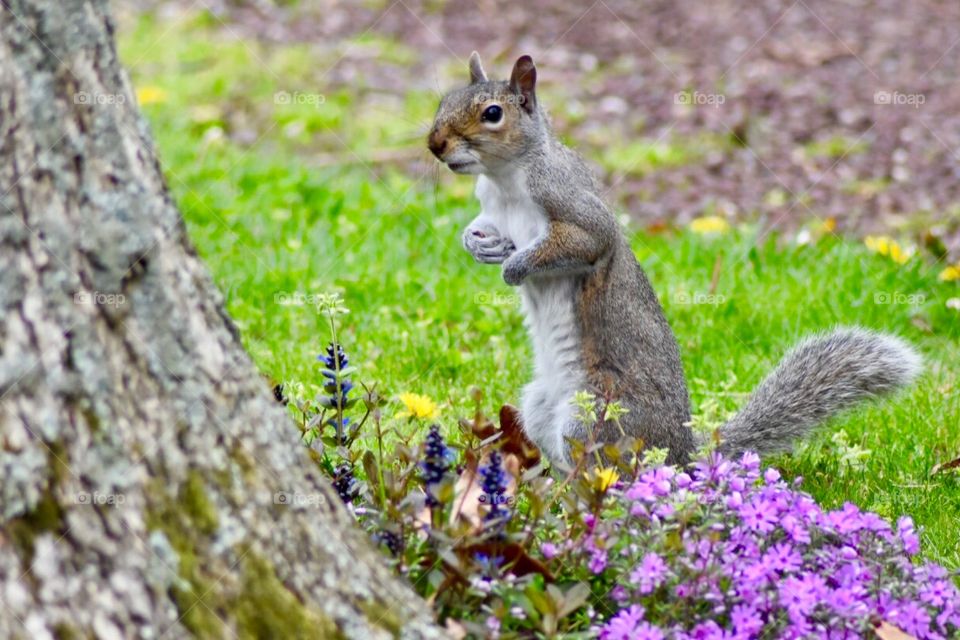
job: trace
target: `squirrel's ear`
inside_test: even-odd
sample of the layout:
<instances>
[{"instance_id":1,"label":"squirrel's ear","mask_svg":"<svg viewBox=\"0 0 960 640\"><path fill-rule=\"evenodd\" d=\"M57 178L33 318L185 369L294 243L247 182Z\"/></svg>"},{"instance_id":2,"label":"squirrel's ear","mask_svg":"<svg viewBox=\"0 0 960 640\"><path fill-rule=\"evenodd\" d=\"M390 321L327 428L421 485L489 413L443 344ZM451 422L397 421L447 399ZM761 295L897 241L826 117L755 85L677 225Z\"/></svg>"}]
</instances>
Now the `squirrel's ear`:
<instances>
[{"instance_id":1,"label":"squirrel's ear","mask_svg":"<svg viewBox=\"0 0 960 640\"><path fill-rule=\"evenodd\" d=\"M531 113L535 110L536 104L535 88L536 80L536 68L530 55L524 55L517 60L513 69L509 85L512 91L518 95L522 96L521 106L528 112Z\"/></svg>"},{"instance_id":2,"label":"squirrel's ear","mask_svg":"<svg viewBox=\"0 0 960 640\"><path fill-rule=\"evenodd\" d=\"M475 50L470 55L469 61L470 81L472 85L480 82L486 82L488 79L482 66L479 54Z\"/></svg>"}]
</instances>

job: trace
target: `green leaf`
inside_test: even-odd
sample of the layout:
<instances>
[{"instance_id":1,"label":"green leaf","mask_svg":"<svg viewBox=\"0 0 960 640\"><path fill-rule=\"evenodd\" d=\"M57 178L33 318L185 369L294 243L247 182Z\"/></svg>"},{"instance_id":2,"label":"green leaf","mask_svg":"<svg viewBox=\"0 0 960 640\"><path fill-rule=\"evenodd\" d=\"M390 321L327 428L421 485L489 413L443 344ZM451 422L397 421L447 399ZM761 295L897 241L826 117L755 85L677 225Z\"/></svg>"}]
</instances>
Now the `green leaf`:
<instances>
[{"instance_id":1,"label":"green leaf","mask_svg":"<svg viewBox=\"0 0 960 640\"><path fill-rule=\"evenodd\" d=\"M337 440L336 436L330 435L321 438L321 441L327 446L335 449L339 447L339 443Z\"/></svg>"},{"instance_id":2,"label":"green leaf","mask_svg":"<svg viewBox=\"0 0 960 640\"><path fill-rule=\"evenodd\" d=\"M576 584L568 590L564 594L562 603L559 610L559 618L563 618L581 608L587 601L591 593L589 585L585 583L581 582Z\"/></svg>"},{"instance_id":3,"label":"green leaf","mask_svg":"<svg viewBox=\"0 0 960 640\"><path fill-rule=\"evenodd\" d=\"M375 454L369 449L364 452L362 459L362 464L370 491L371 498L377 506L380 506L379 501L380 497L379 470L377 460Z\"/></svg>"},{"instance_id":4,"label":"green leaf","mask_svg":"<svg viewBox=\"0 0 960 640\"><path fill-rule=\"evenodd\" d=\"M541 615L545 616L556 610L554 602L550 596L532 583L525 591L526 596L528 597L533 605Z\"/></svg>"}]
</instances>

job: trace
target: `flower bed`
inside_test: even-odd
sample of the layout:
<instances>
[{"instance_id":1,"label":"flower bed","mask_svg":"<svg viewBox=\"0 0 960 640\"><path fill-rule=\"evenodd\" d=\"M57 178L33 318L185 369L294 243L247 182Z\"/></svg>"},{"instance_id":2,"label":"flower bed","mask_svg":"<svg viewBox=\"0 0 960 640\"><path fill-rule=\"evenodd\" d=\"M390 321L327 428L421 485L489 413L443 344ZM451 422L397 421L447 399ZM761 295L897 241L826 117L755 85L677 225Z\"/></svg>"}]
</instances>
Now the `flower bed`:
<instances>
[{"instance_id":1,"label":"flower bed","mask_svg":"<svg viewBox=\"0 0 960 640\"><path fill-rule=\"evenodd\" d=\"M565 476L547 473L522 433L515 409L501 408L499 429L482 411L483 393L475 391L476 413L460 421L457 436L447 439L438 425L428 425L437 415L437 405L424 395L400 394L405 409L383 424L385 400L373 389L355 387L347 356L336 341L336 316L345 312L335 296L324 304L334 340L319 358L321 382L310 399L302 384L279 385L276 398L290 406L314 462L331 478L341 498L398 571L430 604L455 637L598 637L603 640L881 637L885 640L960 637L960 593L952 575L936 564L918 561L919 539L911 518L902 516L895 525L852 504L827 512L795 482L789 486L775 469L761 470L759 457L749 453L734 462L706 449L699 461L683 469L663 465L666 451L644 449L643 443L626 437L615 447L587 443L575 446L576 469ZM618 420L624 409L581 392L573 401L584 424Z\"/></svg>"},{"instance_id":2,"label":"flower bed","mask_svg":"<svg viewBox=\"0 0 960 640\"><path fill-rule=\"evenodd\" d=\"M919 542L910 517L901 517L895 529L880 517L849 504L836 511L823 511L811 497L787 485L773 468L761 473L759 457L749 453L736 463L715 455L682 473L667 466L648 471L616 495L622 508L614 518L597 518L583 547L603 581L611 584L611 598L621 609L598 628L600 639L641 638L853 638L870 633L883 620L918 638L950 638L960 632L960 595L943 567L910 560L919 552Z\"/></svg>"}]
</instances>

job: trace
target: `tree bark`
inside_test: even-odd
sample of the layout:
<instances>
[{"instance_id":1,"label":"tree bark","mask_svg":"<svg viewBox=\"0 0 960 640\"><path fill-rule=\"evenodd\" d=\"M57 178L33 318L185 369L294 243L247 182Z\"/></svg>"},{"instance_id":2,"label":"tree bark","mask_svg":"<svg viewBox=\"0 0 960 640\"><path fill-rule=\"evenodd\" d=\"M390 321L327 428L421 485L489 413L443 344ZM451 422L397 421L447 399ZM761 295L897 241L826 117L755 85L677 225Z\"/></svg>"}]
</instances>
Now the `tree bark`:
<instances>
[{"instance_id":1,"label":"tree bark","mask_svg":"<svg viewBox=\"0 0 960 640\"><path fill-rule=\"evenodd\" d=\"M301 637L442 637L421 600L391 574L298 444L295 430L246 355L211 278L186 237L184 225L166 187L148 131L116 53L106 0L0 0L0 459L0 637L48 638ZM287 493L287 504L277 504L277 492Z\"/></svg>"}]
</instances>

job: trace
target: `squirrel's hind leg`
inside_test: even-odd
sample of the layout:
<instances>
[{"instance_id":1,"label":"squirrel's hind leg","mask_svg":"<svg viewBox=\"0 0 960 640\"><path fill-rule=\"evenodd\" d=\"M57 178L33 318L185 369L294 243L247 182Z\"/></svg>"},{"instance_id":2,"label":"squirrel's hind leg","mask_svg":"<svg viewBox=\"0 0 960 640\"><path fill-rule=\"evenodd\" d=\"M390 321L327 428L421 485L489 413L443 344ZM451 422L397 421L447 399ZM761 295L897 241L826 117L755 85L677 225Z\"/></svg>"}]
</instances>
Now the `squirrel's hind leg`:
<instances>
[{"instance_id":1,"label":"squirrel's hind leg","mask_svg":"<svg viewBox=\"0 0 960 640\"><path fill-rule=\"evenodd\" d=\"M555 391L541 381L535 380L525 386L522 393L521 408L521 421L525 434L540 450L543 455L552 463L564 459L564 449L557 446L555 411L557 407L553 397Z\"/></svg>"}]
</instances>

